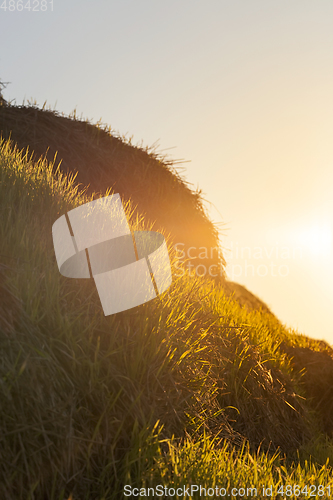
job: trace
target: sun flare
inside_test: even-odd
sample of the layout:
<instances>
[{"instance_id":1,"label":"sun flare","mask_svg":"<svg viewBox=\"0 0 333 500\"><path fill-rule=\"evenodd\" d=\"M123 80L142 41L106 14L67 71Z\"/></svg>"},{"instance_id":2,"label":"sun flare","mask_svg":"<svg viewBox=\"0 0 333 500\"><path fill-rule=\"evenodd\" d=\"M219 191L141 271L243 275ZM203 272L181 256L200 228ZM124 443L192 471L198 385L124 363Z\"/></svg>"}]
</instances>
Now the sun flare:
<instances>
[{"instance_id":1,"label":"sun flare","mask_svg":"<svg viewBox=\"0 0 333 500\"><path fill-rule=\"evenodd\" d=\"M275 244L291 246L300 250L301 254L307 254L313 257L331 257L333 250L333 221L326 217L325 217L304 222L304 218L302 221L292 221L287 225L268 230L266 234L267 243Z\"/></svg>"},{"instance_id":2,"label":"sun flare","mask_svg":"<svg viewBox=\"0 0 333 500\"><path fill-rule=\"evenodd\" d=\"M295 230L294 235L293 233L295 243L303 248L315 256L329 256L332 251L332 225L326 222L326 223L312 225Z\"/></svg>"}]
</instances>

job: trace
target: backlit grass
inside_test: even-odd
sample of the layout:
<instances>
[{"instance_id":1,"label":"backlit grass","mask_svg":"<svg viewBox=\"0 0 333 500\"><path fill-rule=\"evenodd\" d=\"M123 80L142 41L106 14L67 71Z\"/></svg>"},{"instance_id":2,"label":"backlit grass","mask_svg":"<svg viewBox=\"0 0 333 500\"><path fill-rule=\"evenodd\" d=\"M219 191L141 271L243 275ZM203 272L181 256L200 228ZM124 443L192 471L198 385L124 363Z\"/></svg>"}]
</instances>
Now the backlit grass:
<instances>
[{"instance_id":1,"label":"backlit grass","mask_svg":"<svg viewBox=\"0 0 333 500\"><path fill-rule=\"evenodd\" d=\"M174 278L170 289L160 297L135 309L105 317L95 288L90 280L66 279L59 274L52 245L51 228L54 221L65 212L92 199L75 188L72 179L61 174L45 161L35 163L3 141L0 150L0 300L0 406L0 493L4 499L91 499L123 499L124 486L148 488L162 484L171 488L196 485L225 488L258 488L273 486L274 498L289 497L276 493L281 485L298 484L303 490L306 484L333 486L329 461L332 456L332 442L321 433L319 420L304 398L300 375L291 368L290 359L278 348L282 341L303 345L305 339L287 330L270 314L255 311L250 313L210 281L186 275ZM135 214L130 202L125 200L127 216L133 229L149 229L149 223ZM170 247L172 266L177 258Z\"/></svg>"}]
</instances>

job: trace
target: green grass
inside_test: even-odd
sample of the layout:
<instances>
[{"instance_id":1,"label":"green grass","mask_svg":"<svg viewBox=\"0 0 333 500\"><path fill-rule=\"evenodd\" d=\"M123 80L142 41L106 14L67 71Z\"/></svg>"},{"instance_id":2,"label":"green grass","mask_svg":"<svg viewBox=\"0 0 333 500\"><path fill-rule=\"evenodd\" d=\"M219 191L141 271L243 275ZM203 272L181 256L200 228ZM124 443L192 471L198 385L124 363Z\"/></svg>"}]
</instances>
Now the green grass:
<instances>
[{"instance_id":1,"label":"green grass","mask_svg":"<svg viewBox=\"0 0 333 500\"><path fill-rule=\"evenodd\" d=\"M0 355L0 492L3 499L92 499L122 499L124 485L147 488L162 484L170 488L197 485L230 489L255 487L259 490L272 484L275 492L282 485L333 485L329 461L333 456L332 442L321 431L319 419L304 398L300 374L292 370L289 359L278 348L282 341L305 346L306 339L283 327L272 315L258 311L250 313L210 281L185 275L174 278L171 288L159 298L132 310L104 317L95 287L90 280L66 279L59 274L54 254L51 233L52 224L63 213L91 199L74 187L73 179L63 176L45 161L34 163L3 141L0 150ZM126 210L132 229L149 229L149 223L135 214L128 200ZM170 246L172 266L177 258ZM288 498L285 493L270 498Z\"/></svg>"}]
</instances>

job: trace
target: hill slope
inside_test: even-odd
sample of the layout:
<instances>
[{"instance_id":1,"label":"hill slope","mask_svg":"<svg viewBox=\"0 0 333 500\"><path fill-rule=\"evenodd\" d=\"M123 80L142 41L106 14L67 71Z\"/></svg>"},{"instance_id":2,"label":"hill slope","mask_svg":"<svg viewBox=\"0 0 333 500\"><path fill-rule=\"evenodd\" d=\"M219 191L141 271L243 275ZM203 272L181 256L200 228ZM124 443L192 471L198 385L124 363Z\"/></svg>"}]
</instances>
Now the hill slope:
<instances>
[{"instance_id":1,"label":"hill slope","mask_svg":"<svg viewBox=\"0 0 333 500\"><path fill-rule=\"evenodd\" d=\"M77 172L76 181L84 186L89 186L88 193L98 192L103 194L111 188L125 199L131 199L134 206L151 221L155 224L156 229L162 228L172 235L173 244L184 243L187 248L191 246L197 248L204 246L210 249L219 247L218 230L205 214L200 193L192 191L187 184L180 176L172 163L145 149L133 146L113 134L110 128L90 124L89 122L63 116L55 112L31 106L12 106L3 104L0 108L0 128L2 136L6 139L10 137L21 148L28 148L35 160L44 155L49 160L53 160L56 155L55 167L59 164L64 173ZM224 258L216 252L210 263L218 264L223 274Z\"/></svg>"},{"instance_id":2,"label":"hill slope","mask_svg":"<svg viewBox=\"0 0 333 500\"><path fill-rule=\"evenodd\" d=\"M63 173L77 173L76 184L87 187L90 194L95 192L103 194L111 188L125 199L131 199L133 206L150 221L156 229L163 229L170 237L170 244L177 245L193 268L193 272L202 273L202 264L207 271L211 266L228 295L234 295L240 303L250 309L262 309L269 313L268 307L257 297L240 285L227 281L224 273L225 261L220 246L218 229L209 219L204 209L201 193L193 191L176 170L172 161L160 157L152 151L134 146L114 134L109 127L89 124L89 122L63 116L54 111L40 109L35 106L11 106L3 100L0 104L0 131L3 138L12 140L19 148L28 150L34 160L44 156L50 161L55 159L55 170L58 165ZM207 257L203 260L197 257L204 248L207 252ZM187 251L191 247L190 259Z\"/></svg>"},{"instance_id":3,"label":"hill slope","mask_svg":"<svg viewBox=\"0 0 333 500\"><path fill-rule=\"evenodd\" d=\"M160 485L209 484L212 479L225 488L265 484L269 480L277 486L284 480L330 485L331 468L325 462L327 454L332 456L332 445L320 437L324 429L319 407L314 411L297 367L293 368L288 353L280 348L281 344L297 349L305 347L330 352L325 346L287 331L271 314L255 311L250 312L226 296L224 289L202 278L185 276L174 279L170 290L157 299L135 309L107 317L103 315L96 291L90 280L66 279L59 274L53 252L50 227L58 215L91 199L81 195L69 180L58 173L45 161L35 164L3 142L0 149L0 253L1 257L0 290L1 303L0 314L1 445L0 490L3 498L67 498L72 492L75 498L121 498L125 484L144 487ZM297 451L309 459L308 447L320 465L306 465L296 471L289 463ZM135 218L128 203L126 210L133 229L145 228L145 220ZM269 454L279 448L288 458ZM172 266L176 260L171 248Z\"/></svg>"}]
</instances>

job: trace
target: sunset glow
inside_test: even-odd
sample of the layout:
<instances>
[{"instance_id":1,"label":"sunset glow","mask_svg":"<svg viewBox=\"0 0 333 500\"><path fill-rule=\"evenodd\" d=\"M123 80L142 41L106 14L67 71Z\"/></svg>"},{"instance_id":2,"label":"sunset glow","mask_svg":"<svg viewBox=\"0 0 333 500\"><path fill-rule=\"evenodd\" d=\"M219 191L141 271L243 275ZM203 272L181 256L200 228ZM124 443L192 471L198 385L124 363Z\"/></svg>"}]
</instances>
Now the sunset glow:
<instances>
[{"instance_id":1,"label":"sunset glow","mask_svg":"<svg viewBox=\"0 0 333 500\"><path fill-rule=\"evenodd\" d=\"M318 225L310 226L306 228L299 229L295 231L295 241L301 246L308 250L313 256L317 257L326 257L331 255L332 251L332 229L331 225L327 224Z\"/></svg>"},{"instance_id":2,"label":"sunset glow","mask_svg":"<svg viewBox=\"0 0 333 500\"><path fill-rule=\"evenodd\" d=\"M331 190L333 183L333 70L332 57L333 35L333 1L316 2L305 0L266 2L262 0L205 3L201 2L96 2L96 22L92 22L91 3L59 0L54 6L54 11L34 16L27 12L8 14L1 31L2 43L11 49L2 53L2 79L12 83L5 89L4 98L21 102L33 98L42 106L44 102L67 115L77 108L77 115L108 124L114 131L132 138L132 144L158 145L157 149L173 158L186 160L182 174L193 189L201 189L205 199L214 204L209 213L214 222L222 223L222 247L233 249L233 257L228 263L236 279L267 302L281 321L306 333L333 341L331 322L331 304L325 306L329 290L328 277L332 269L332 224L333 204ZM236 247L243 249L244 259L236 257ZM80 25L74 37L72 27ZM311 315L304 303L311 303ZM318 316L323 326L318 329Z\"/></svg>"}]
</instances>

